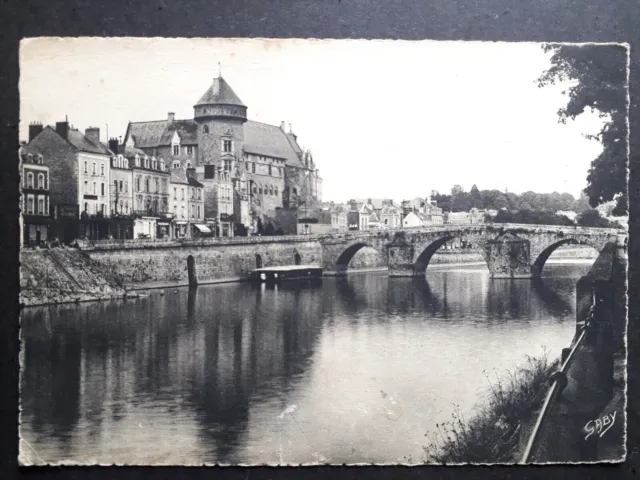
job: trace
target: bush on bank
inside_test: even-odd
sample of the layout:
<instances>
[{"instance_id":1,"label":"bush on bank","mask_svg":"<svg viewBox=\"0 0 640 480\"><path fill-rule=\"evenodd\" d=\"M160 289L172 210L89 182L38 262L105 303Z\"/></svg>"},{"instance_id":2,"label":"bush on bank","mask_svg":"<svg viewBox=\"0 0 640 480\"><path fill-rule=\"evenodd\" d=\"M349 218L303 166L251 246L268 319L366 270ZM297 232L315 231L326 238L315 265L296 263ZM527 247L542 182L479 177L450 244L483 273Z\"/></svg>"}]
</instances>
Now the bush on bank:
<instances>
[{"instance_id":1,"label":"bush on bank","mask_svg":"<svg viewBox=\"0 0 640 480\"><path fill-rule=\"evenodd\" d=\"M528 357L525 365L514 372L509 373L506 380L488 378L489 386L485 401L481 404L472 418L467 421L459 409L452 415L452 421L436 425L436 431L426 435L430 441L429 445L424 447L425 463L449 464L466 463L491 463L512 462L517 459L521 424L531 418L541 406L550 385L548 380L557 367L558 361L550 361L546 352L539 357Z\"/></svg>"}]
</instances>

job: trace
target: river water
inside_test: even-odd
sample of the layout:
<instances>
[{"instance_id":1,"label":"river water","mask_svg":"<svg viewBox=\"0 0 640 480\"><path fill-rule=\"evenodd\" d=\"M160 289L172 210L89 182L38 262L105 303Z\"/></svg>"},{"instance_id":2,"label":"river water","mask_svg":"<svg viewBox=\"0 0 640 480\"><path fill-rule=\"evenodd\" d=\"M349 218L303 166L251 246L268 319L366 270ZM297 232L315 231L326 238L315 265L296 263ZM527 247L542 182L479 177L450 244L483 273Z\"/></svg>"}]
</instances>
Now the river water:
<instances>
[{"instance_id":1,"label":"river water","mask_svg":"<svg viewBox=\"0 0 640 480\"><path fill-rule=\"evenodd\" d=\"M243 283L151 291L150 297L132 300L29 308L22 315L21 433L20 456L23 463L130 464L368 463L423 462L426 436L457 409L469 417L495 379L525 364L527 355L538 356L546 349L554 358L571 341L575 328L575 283L589 269L591 262L547 264L543 282L490 280L486 266L431 266L425 279L387 278L385 273L355 273L346 278L324 278L319 285L256 286Z\"/></svg>"}]
</instances>

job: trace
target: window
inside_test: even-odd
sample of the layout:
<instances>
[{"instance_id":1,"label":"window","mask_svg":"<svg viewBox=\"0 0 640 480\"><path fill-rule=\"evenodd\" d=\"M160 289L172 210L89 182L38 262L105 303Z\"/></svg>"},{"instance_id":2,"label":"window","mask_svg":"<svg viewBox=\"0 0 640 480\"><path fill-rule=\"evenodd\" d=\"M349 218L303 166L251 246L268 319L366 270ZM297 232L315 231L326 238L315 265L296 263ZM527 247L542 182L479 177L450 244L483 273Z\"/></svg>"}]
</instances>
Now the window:
<instances>
[{"instance_id":1,"label":"window","mask_svg":"<svg viewBox=\"0 0 640 480\"><path fill-rule=\"evenodd\" d=\"M177 189L178 188L174 187L174 193L173 197L175 201L177 198Z\"/></svg>"},{"instance_id":2,"label":"window","mask_svg":"<svg viewBox=\"0 0 640 480\"><path fill-rule=\"evenodd\" d=\"M256 194L257 192L257 188L254 183L252 190L253 194Z\"/></svg>"},{"instance_id":3,"label":"window","mask_svg":"<svg viewBox=\"0 0 640 480\"><path fill-rule=\"evenodd\" d=\"M198 188L197 191L197 199L200 200L201 198L201 189Z\"/></svg>"},{"instance_id":4,"label":"window","mask_svg":"<svg viewBox=\"0 0 640 480\"><path fill-rule=\"evenodd\" d=\"M119 184L120 192L123 192L123 181L121 180L120 179Z\"/></svg>"},{"instance_id":5,"label":"window","mask_svg":"<svg viewBox=\"0 0 640 480\"><path fill-rule=\"evenodd\" d=\"M173 155L179 155L180 153L180 145L173 145Z\"/></svg>"},{"instance_id":6,"label":"window","mask_svg":"<svg viewBox=\"0 0 640 480\"><path fill-rule=\"evenodd\" d=\"M269 186L269 195L273 196L273 187L271 186Z\"/></svg>"},{"instance_id":7,"label":"window","mask_svg":"<svg viewBox=\"0 0 640 480\"><path fill-rule=\"evenodd\" d=\"M34 199L33 195L28 195L27 198L27 214L33 214L34 212Z\"/></svg>"},{"instance_id":8,"label":"window","mask_svg":"<svg viewBox=\"0 0 640 480\"><path fill-rule=\"evenodd\" d=\"M41 165L43 164L43 156L40 154L39 153L37 157L38 161L37 163Z\"/></svg>"},{"instance_id":9,"label":"window","mask_svg":"<svg viewBox=\"0 0 640 480\"><path fill-rule=\"evenodd\" d=\"M161 159L160 162L160 169L161 171L165 171L165 163L163 159Z\"/></svg>"},{"instance_id":10,"label":"window","mask_svg":"<svg viewBox=\"0 0 640 480\"><path fill-rule=\"evenodd\" d=\"M86 181L84 181L84 187L83 194L87 194L88 192L88 182Z\"/></svg>"},{"instance_id":11,"label":"window","mask_svg":"<svg viewBox=\"0 0 640 480\"><path fill-rule=\"evenodd\" d=\"M96 162L93 162L92 173L94 175L96 175Z\"/></svg>"},{"instance_id":12,"label":"window","mask_svg":"<svg viewBox=\"0 0 640 480\"><path fill-rule=\"evenodd\" d=\"M152 160L152 167L154 170L157 169L157 161L154 157Z\"/></svg>"},{"instance_id":13,"label":"window","mask_svg":"<svg viewBox=\"0 0 640 480\"><path fill-rule=\"evenodd\" d=\"M29 188L33 188L34 186L34 176L32 172L28 172L26 178L26 187Z\"/></svg>"},{"instance_id":14,"label":"window","mask_svg":"<svg viewBox=\"0 0 640 480\"><path fill-rule=\"evenodd\" d=\"M194 152L193 146L187 146L187 155L192 156L193 154L193 150Z\"/></svg>"},{"instance_id":15,"label":"window","mask_svg":"<svg viewBox=\"0 0 640 480\"><path fill-rule=\"evenodd\" d=\"M249 162L245 162L245 170L247 170L248 172L249 168Z\"/></svg>"},{"instance_id":16,"label":"window","mask_svg":"<svg viewBox=\"0 0 640 480\"><path fill-rule=\"evenodd\" d=\"M154 193L159 193L160 185L159 180L160 179L156 178L154 184L155 182L155 188Z\"/></svg>"},{"instance_id":17,"label":"window","mask_svg":"<svg viewBox=\"0 0 640 480\"><path fill-rule=\"evenodd\" d=\"M37 211L38 215L44 215L45 213L45 199L43 196L39 196L38 199L38 209Z\"/></svg>"},{"instance_id":18,"label":"window","mask_svg":"<svg viewBox=\"0 0 640 480\"><path fill-rule=\"evenodd\" d=\"M141 180L139 176L137 177L136 178L136 190L138 193L141 189L141 184L140 180Z\"/></svg>"},{"instance_id":19,"label":"window","mask_svg":"<svg viewBox=\"0 0 640 480\"><path fill-rule=\"evenodd\" d=\"M224 162L224 171L227 172L231 171L232 167L232 161L229 159L225 159Z\"/></svg>"},{"instance_id":20,"label":"window","mask_svg":"<svg viewBox=\"0 0 640 480\"><path fill-rule=\"evenodd\" d=\"M128 159L125 158L123 161L124 168L128 169Z\"/></svg>"},{"instance_id":21,"label":"window","mask_svg":"<svg viewBox=\"0 0 640 480\"><path fill-rule=\"evenodd\" d=\"M207 134L209 133L209 129L208 125L204 125L203 128L203 133Z\"/></svg>"},{"instance_id":22,"label":"window","mask_svg":"<svg viewBox=\"0 0 640 480\"><path fill-rule=\"evenodd\" d=\"M105 194L105 184L103 183L101 183L101 195L104 196Z\"/></svg>"},{"instance_id":23,"label":"window","mask_svg":"<svg viewBox=\"0 0 640 480\"><path fill-rule=\"evenodd\" d=\"M140 159L139 155L136 154L135 157L135 166L138 167L140 166Z\"/></svg>"},{"instance_id":24,"label":"window","mask_svg":"<svg viewBox=\"0 0 640 480\"><path fill-rule=\"evenodd\" d=\"M272 167L270 164L268 167L268 175L271 176L272 176Z\"/></svg>"},{"instance_id":25,"label":"window","mask_svg":"<svg viewBox=\"0 0 640 480\"><path fill-rule=\"evenodd\" d=\"M256 173L256 166L255 162L252 162L252 173Z\"/></svg>"},{"instance_id":26,"label":"window","mask_svg":"<svg viewBox=\"0 0 640 480\"><path fill-rule=\"evenodd\" d=\"M181 189L181 200L184 200L185 196L185 191L184 187L182 188Z\"/></svg>"},{"instance_id":27,"label":"window","mask_svg":"<svg viewBox=\"0 0 640 480\"><path fill-rule=\"evenodd\" d=\"M96 182L93 182L93 195L96 195Z\"/></svg>"},{"instance_id":28,"label":"window","mask_svg":"<svg viewBox=\"0 0 640 480\"><path fill-rule=\"evenodd\" d=\"M297 195L297 189L294 187L292 190L293 195Z\"/></svg>"},{"instance_id":29,"label":"window","mask_svg":"<svg viewBox=\"0 0 640 480\"><path fill-rule=\"evenodd\" d=\"M126 179L124 182L124 192L127 193L128 193L128 182Z\"/></svg>"},{"instance_id":30,"label":"window","mask_svg":"<svg viewBox=\"0 0 640 480\"><path fill-rule=\"evenodd\" d=\"M33 154L29 153L27 155L27 162L29 163L33 163Z\"/></svg>"},{"instance_id":31,"label":"window","mask_svg":"<svg viewBox=\"0 0 640 480\"><path fill-rule=\"evenodd\" d=\"M185 209L184 205L182 206L181 207L181 218L185 218Z\"/></svg>"},{"instance_id":32,"label":"window","mask_svg":"<svg viewBox=\"0 0 640 480\"><path fill-rule=\"evenodd\" d=\"M119 212L122 213L123 213L123 202L124 201L120 200L119 205Z\"/></svg>"},{"instance_id":33,"label":"window","mask_svg":"<svg viewBox=\"0 0 640 480\"><path fill-rule=\"evenodd\" d=\"M88 212L88 202L85 202L84 205L84 212Z\"/></svg>"},{"instance_id":34,"label":"window","mask_svg":"<svg viewBox=\"0 0 640 480\"><path fill-rule=\"evenodd\" d=\"M276 186L274 190L275 196L278 196L278 187Z\"/></svg>"},{"instance_id":35,"label":"window","mask_svg":"<svg viewBox=\"0 0 640 480\"><path fill-rule=\"evenodd\" d=\"M262 195L263 191L262 187L260 185L259 190L259 194Z\"/></svg>"},{"instance_id":36,"label":"window","mask_svg":"<svg viewBox=\"0 0 640 480\"><path fill-rule=\"evenodd\" d=\"M128 201L125 201L125 214L128 214L129 212L129 208Z\"/></svg>"},{"instance_id":37,"label":"window","mask_svg":"<svg viewBox=\"0 0 640 480\"><path fill-rule=\"evenodd\" d=\"M105 211L105 204L103 203L104 204L101 204L100 211L103 215Z\"/></svg>"},{"instance_id":38,"label":"window","mask_svg":"<svg viewBox=\"0 0 640 480\"><path fill-rule=\"evenodd\" d=\"M104 163L101 163L101 176L104 176L105 172L104 174Z\"/></svg>"},{"instance_id":39,"label":"window","mask_svg":"<svg viewBox=\"0 0 640 480\"><path fill-rule=\"evenodd\" d=\"M175 215L177 216L178 211L177 206L175 203L173 209Z\"/></svg>"},{"instance_id":40,"label":"window","mask_svg":"<svg viewBox=\"0 0 640 480\"><path fill-rule=\"evenodd\" d=\"M223 140L223 152L226 153L232 153L232 146L233 148L232 141L230 140Z\"/></svg>"},{"instance_id":41,"label":"window","mask_svg":"<svg viewBox=\"0 0 640 480\"><path fill-rule=\"evenodd\" d=\"M88 172L88 162L86 161L84 161L84 173L87 174Z\"/></svg>"},{"instance_id":42,"label":"window","mask_svg":"<svg viewBox=\"0 0 640 480\"><path fill-rule=\"evenodd\" d=\"M172 168L176 169L179 168L180 168L180 161L176 160L177 161L173 161Z\"/></svg>"},{"instance_id":43,"label":"window","mask_svg":"<svg viewBox=\"0 0 640 480\"><path fill-rule=\"evenodd\" d=\"M147 156L144 160L144 164L145 168L149 169L149 159Z\"/></svg>"},{"instance_id":44,"label":"window","mask_svg":"<svg viewBox=\"0 0 640 480\"><path fill-rule=\"evenodd\" d=\"M147 192L147 194L150 190L150 184L149 179L147 176L145 179L145 192Z\"/></svg>"},{"instance_id":45,"label":"window","mask_svg":"<svg viewBox=\"0 0 640 480\"><path fill-rule=\"evenodd\" d=\"M201 217L200 212L200 205L198 205L197 208L197 217L199 218Z\"/></svg>"}]
</instances>

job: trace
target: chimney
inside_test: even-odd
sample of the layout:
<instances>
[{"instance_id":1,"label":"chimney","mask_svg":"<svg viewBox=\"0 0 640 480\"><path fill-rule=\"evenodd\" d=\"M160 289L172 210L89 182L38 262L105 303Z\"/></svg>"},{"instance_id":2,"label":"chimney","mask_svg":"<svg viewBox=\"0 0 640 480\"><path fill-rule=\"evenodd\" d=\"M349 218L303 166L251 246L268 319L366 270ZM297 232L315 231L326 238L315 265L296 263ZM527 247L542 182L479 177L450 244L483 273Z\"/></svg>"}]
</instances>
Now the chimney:
<instances>
[{"instance_id":1,"label":"chimney","mask_svg":"<svg viewBox=\"0 0 640 480\"><path fill-rule=\"evenodd\" d=\"M292 125L293 124L289 123L289 133L292 134L293 134Z\"/></svg>"},{"instance_id":2,"label":"chimney","mask_svg":"<svg viewBox=\"0 0 640 480\"><path fill-rule=\"evenodd\" d=\"M43 129L43 125L38 122L34 122L29 124L29 140L27 141L31 142Z\"/></svg>"},{"instance_id":3,"label":"chimney","mask_svg":"<svg viewBox=\"0 0 640 480\"><path fill-rule=\"evenodd\" d=\"M108 142L108 147L114 154L118 154L119 152L119 142L117 138L110 138Z\"/></svg>"},{"instance_id":4,"label":"chimney","mask_svg":"<svg viewBox=\"0 0 640 480\"><path fill-rule=\"evenodd\" d=\"M280 128L284 133L285 131L285 121L281 121Z\"/></svg>"},{"instance_id":5,"label":"chimney","mask_svg":"<svg viewBox=\"0 0 640 480\"><path fill-rule=\"evenodd\" d=\"M68 121L66 120L63 122L57 122L56 125L56 131L60 136L66 140L68 139L69 125Z\"/></svg>"},{"instance_id":6,"label":"chimney","mask_svg":"<svg viewBox=\"0 0 640 480\"><path fill-rule=\"evenodd\" d=\"M100 129L97 127L90 127L85 129L85 135L90 141L96 145L100 145Z\"/></svg>"},{"instance_id":7,"label":"chimney","mask_svg":"<svg viewBox=\"0 0 640 480\"><path fill-rule=\"evenodd\" d=\"M175 120L175 113L173 112L168 112L168 121L169 123L173 123Z\"/></svg>"}]
</instances>

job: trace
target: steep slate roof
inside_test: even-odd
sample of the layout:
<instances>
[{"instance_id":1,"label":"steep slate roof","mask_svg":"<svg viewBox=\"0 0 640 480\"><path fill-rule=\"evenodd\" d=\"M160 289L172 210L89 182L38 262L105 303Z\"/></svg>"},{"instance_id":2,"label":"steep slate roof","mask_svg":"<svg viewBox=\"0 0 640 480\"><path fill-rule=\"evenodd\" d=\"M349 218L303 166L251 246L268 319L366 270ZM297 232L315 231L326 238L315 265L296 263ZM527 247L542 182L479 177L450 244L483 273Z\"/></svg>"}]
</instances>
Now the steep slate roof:
<instances>
[{"instance_id":1,"label":"steep slate roof","mask_svg":"<svg viewBox=\"0 0 640 480\"><path fill-rule=\"evenodd\" d=\"M202 188L203 186L203 184L197 181L197 180L190 176L187 176L187 179L189 186Z\"/></svg>"},{"instance_id":2,"label":"steep slate roof","mask_svg":"<svg viewBox=\"0 0 640 480\"><path fill-rule=\"evenodd\" d=\"M221 77L214 78L213 83L196 104L195 106L217 104L245 106L237 95L225 80Z\"/></svg>"},{"instance_id":3,"label":"steep slate roof","mask_svg":"<svg viewBox=\"0 0 640 480\"><path fill-rule=\"evenodd\" d=\"M188 185L188 178L185 170L181 168L177 168L175 169L171 169L170 180L171 183L182 184Z\"/></svg>"},{"instance_id":4,"label":"steep slate roof","mask_svg":"<svg viewBox=\"0 0 640 480\"><path fill-rule=\"evenodd\" d=\"M289 137L280 127L259 122L248 120L244 125L244 151L251 153L285 159L288 165L302 168L303 166L293 146Z\"/></svg>"},{"instance_id":5,"label":"steep slate roof","mask_svg":"<svg viewBox=\"0 0 640 480\"><path fill-rule=\"evenodd\" d=\"M197 145L197 132L198 124L193 120L176 120L172 122L168 122L160 141L160 145L170 145L174 132L178 132L181 140L181 144L190 145Z\"/></svg>"},{"instance_id":6,"label":"steep slate roof","mask_svg":"<svg viewBox=\"0 0 640 480\"><path fill-rule=\"evenodd\" d=\"M125 138L127 139L133 137L137 148L149 148L159 146L167 125L167 120L163 120L159 121L139 122L130 122L128 126Z\"/></svg>"},{"instance_id":7,"label":"steep slate roof","mask_svg":"<svg viewBox=\"0 0 640 480\"><path fill-rule=\"evenodd\" d=\"M77 150L84 152L102 154L106 155L110 155L110 151L101 144L100 143L96 144L91 141L81 132L77 130L73 129L69 129L67 141L73 145Z\"/></svg>"}]
</instances>

